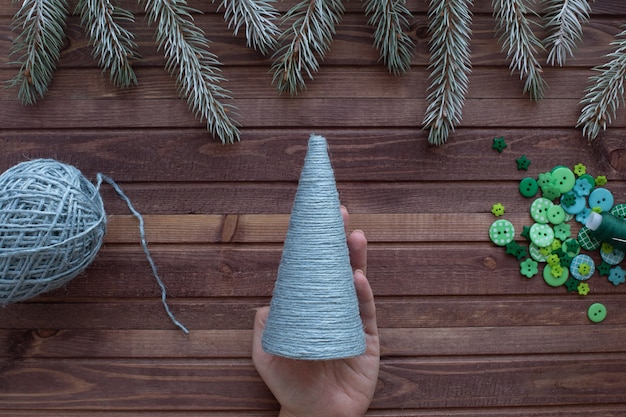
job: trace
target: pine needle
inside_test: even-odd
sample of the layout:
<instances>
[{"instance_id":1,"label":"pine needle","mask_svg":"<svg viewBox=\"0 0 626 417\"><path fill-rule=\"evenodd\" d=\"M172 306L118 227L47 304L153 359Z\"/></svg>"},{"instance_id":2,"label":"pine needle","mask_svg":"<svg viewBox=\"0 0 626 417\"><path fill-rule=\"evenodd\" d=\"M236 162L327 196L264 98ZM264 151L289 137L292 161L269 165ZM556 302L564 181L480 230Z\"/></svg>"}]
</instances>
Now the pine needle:
<instances>
[{"instance_id":1,"label":"pine needle","mask_svg":"<svg viewBox=\"0 0 626 417\"><path fill-rule=\"evenodd\" d=\"M391 74L396 75L404 73L410 70L415 44L413 40L405 31L409 25L409 20L413 19L411 12L405 7L405 0L364 0L365 11L369 18L368 24L375 28L374 35L374 45L379 52L380 58L386 65Z\"/></svg>"},{"instance_id":2,"label":"pine needle","mask_svg":"<svg viewBox=\"0 0 626 417\"><path fill-rule=\"evenodd\" d=\"M318 59L322 60L330 48L335 31L335 27L340 21L343 15L344 7L341 0L304 0L291 8L283 17L283 24L289 24L288 29L283 32L279 38L280 47L273 56L273 64L271 69L274 73L273 80L280 93L288 92L293 95L306 88L304 74L313 80L313 73L317 72L320 65Z\"/></svg>"},{"instance_id":3,"label":"pine needle","mask_svg":"<svg viewBox=\"0 0 626 417\"><path fill-rule=\"evenodd\" d=\"M224 8L224 18L228 23L229 29L233 29L235 37L244 26L248 46L266 55L275 50L277 46L277 39L281 32L275 22L279 17L279 13L273 6L274 0L223 0L219 8Z\"/></svg>"},{"instance_id":4,"label":"pine needle","mask_svg":"<svg viewBox=\"0 0 626 417\"><path fill-rule=\"evenodd\" d=\"M429 129L428 142L435 145L440 145L446 142L450 133L460 122L462 118L462 111L469 82L468 75L471 71L471 54L470 47L472 14L469 8L472 4L472 0L431 0L429 6L430 62L429 68L431 72L429 77L431 84L429 88L428 105L423 123L425 129Z\"/></svg>"},{"instance_id":5,"label":"pine needle","mask_svg":"<svg viewBox=\"0 0 626 417\"><path fill-rule=\"evenodd\" d=\"M580 103L584 106L577 122L577 127L582 126L584 135L591 141L596 139L601 130L605 130L615 117L619 107L624 101L624 86L626 79L626 29L615 36L615 40L610 44L616 49L607 55L609 61L592 69L598 73L589 78L585 96Z\"/></svg>"},{"instance_id":6,"label":"pine needle","mask_svg":"<svg viewBox=\"0 0 626 417\"><path fill-rule=\"evenodd\" d=\"M20 66L17 74L7 82L10 87L18 87L18 97L24 105L31 105L44 96L51 81L58 62L65 37L64 31L68 14L68 8L66 0L24 0L22 5L13 18L13 28L21 33L12 41L11 54L21 54L17 62Z\"/></svg>"},{"instance_id":7,"label":"pine needle","mask_svg":"<svg viewBox=\"0 0 626 417\"><path fill-rule=\"evenodd\" d=\"M110 0L79 0L76 10L81 16L81 22L90 40L90 44L94 46L93 54L98 60L99 66L105 70L110 70L110 78L114 85L123 88L137 85L137 79L130 62L139 58L133 34L120 25L120 21L134 22L134 18L131 12L112 4Z\"/></svg>"},{"instance_id":8,"label":"pine needle","mask_svg":"<svg viewBox=\"0 0 626 417\"><path fill-rule=\"evenodd\" d=\"M148 16L149 24L156 24L156 38L159 49L163 49L166 60L165 69L176 78L179 93L182 97L186 98L190 108L200 120L207 119L207 129L224 143L232 143L240 139L240 133L236 122L231 119L228 114L232 106L223 104L220 100L231 98L229 92L218 84L226 79L220 74L218 57L208 50L208 41L201 30L193 22L192 12L198 12L186 6L185 0L147 0L145 4L145 10Z\"/></svg>"},{"instance_id":9,"label":"pine needle","mask_svg":"<svg viewBox=\"0 0 626 417\"><path fill-rule=\"evenodd\" d=\"M545 9L545 27L549 33L548 37L544 40L544 44L548 52L547 63L550 65L556 65L563 66L568 57L573 57L577 45L582 39L582 27L589 19L590 8L589 3L585 0L546 0Z\"/></svg>"},{"instance_id":10,"label":"pine needle","mask_svg":"<svg viewBox=\"0 0 626 417\"><path fill-rule=\"evenodd\" d=\"M502 52L506 51L507 57L511 61L509 66L512 71L519 71L521 80L525 78L524 93L528 92L531 100L539 100L543 98L547 84L541 75L542 69L536 56L539 50L543 50L543 46L530 27L530 22L526 15L533 12L527 8L523 0L493 0L494 15L497 28L501 34Z\"/></svg>"}]
</instances>

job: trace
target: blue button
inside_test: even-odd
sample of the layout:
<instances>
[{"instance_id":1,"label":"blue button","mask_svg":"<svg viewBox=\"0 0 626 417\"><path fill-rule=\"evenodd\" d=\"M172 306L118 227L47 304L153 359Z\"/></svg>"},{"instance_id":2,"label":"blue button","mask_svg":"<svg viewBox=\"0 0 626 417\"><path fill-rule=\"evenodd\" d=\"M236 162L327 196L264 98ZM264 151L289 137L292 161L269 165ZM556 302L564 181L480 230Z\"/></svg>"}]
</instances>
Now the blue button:
<instances>
[{"instance_id":1,"label":"blue button","mask_svg":"<svg viewBox=\"0 0 626 417\"><path fill-rule=\"evenodd\" d=\"M589 207L593 209L593 208L598 207L603 211L610 211L614 203L614 199L612 193L608 189L604 188L596 188L589 194Z\"/></svg>"},{"instance_id":2,"label":"blue button","mask_svg":"<svg viewBox=\"0 0 626 417\"><path fill-rule=\"evenodd\" d=\"M586 206L586 201L585 197L581 197L576 195L576 197L571 205L561 204L563 208L566 213L574 215L580 213ZM562 201L565 196L565 195L561 197ZM571 199L571 194L570 197Z\"/></svg>"}]
</instances>

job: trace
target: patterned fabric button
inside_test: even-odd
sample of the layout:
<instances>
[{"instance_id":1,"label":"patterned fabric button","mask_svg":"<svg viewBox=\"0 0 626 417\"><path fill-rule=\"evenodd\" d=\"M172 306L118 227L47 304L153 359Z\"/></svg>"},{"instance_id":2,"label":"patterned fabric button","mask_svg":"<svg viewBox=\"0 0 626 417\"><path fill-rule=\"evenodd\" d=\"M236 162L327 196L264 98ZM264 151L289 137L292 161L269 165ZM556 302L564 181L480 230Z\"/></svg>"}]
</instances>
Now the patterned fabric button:
<instances>
[{"instance_id":1,"label":"patterned fabric button","mask_svg":"<svg viewBox=\"0 0 626 417\"><path fill-rule=\"evenodd\" d=\"M624 251L613 247L611 244L601 243L600 255L603 261L610 265L616 265L620 263L624 259L625 255Z\"/></svg>"},{"instance_id":2,"label":"patterned fabric button","mask_svg":"<svg viewBox=\"0 0 626 417\"><path fill-rule=\"evenodd\" d=\"M578 234L578 240L580 247L586 250L592 251L598 249L602 243L596 239L592 234L590 230L586 227L581 227Z\"/></svg>"},{"instance_id":3,"label":"patterned fabric button","mask_svg":"<svg viewBox=\"0 0 626 417\"><path fill-rule=\"evenodd\" d=\"M621 204L617 204L611 209L610 213L617 217L619 217L623 219L626 219L626 204L622 203Z\"/></svg>"},{"instance_id":4,"label":"patterned fabric button","mask_svg":"<svg viewBox=\"0 0 626 417\"><path fill-rule=\"evenodd\" d=\"M546 247L551 245L554 239L554 231L550 226L545 224L536 223L531 226L530 235L531 241L539 247Z\"/></svg>"},{"instance_id":5,"label":"patterned fabric button","mask_svg":"<svg viewBox=\"0 0 626 417\"><path fill-rule=\"evenodd\" d=\"M531 216L535 222L542 224L548 223L548 209L554 205L549 199L541 197L542 198L538 198L531 204L530 211Z\"/></svg>"},{"instance_id":6,"label":"patterned fabric button","mask_svg":"<svg viewBox=\"0 0 626 417\"><path fill-rule=\"evenodd\" d=\"M499 246L505 246L509 243L514 240L515 234L515 229L513 225L510 221L504 219L500 219L493 222L489 230L489 235L492 242Z\"/></svg>"},{"instance_id":7,"label":"patterned fabric button","mask_svg":"<svg viewBox=\"0 0 626 417\"><path fill-rule=\"evenodd\" d=\"M593 208L598 207L603 211L610 211L614 203L614 199L612 193L608 189L604 188L596 188L589 194L589 207L593 209Z\"/></svg>"},{"instance_id":8,"label":"patterned fabric button","mask_svg":"<svg viewBox=\"0 0 626 417\"><path fill-rule=\"evenodd\" d=\"M529 248L529 253L532 259L533 259L538 262L546 262L547 258L548 255L544 254L538 246L534 243L530 243Z\"/></svg>"},{"instance_id":9,"label":"patterned fabric button","mask_svg":"<svg viewBox=\"0 0 626 417\"><path fill-rule=\"evenodd\" d=\"M578 254L572 261L570 268L570 272L572 276L580 281L584 281L588 279L592 276L595 271L595 264L592 258L585 254Z\"/></svg>"}]
</instances>

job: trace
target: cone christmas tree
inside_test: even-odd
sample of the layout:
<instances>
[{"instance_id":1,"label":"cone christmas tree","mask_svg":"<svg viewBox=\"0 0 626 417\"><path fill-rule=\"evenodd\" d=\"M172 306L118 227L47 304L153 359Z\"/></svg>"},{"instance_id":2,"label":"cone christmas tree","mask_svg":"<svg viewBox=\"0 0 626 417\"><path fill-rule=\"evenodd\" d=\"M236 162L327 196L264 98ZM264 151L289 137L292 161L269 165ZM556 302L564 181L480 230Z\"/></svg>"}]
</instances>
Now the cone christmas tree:
<instances>
[{"instance_id":1,"label":"cone christmas tree","mask_svg":"<svg viewBox=\"0 0 626 417\"><path fill-rule=\"evenodd\" d=\"M262 340L263 349L268 353L295 359L314 360L336 359L357 356L365 352L365 338L355 289L338 194L325 138L313 134L309 140L308 149L295 198L267 321Z\"/></svg>"}]
</instances>

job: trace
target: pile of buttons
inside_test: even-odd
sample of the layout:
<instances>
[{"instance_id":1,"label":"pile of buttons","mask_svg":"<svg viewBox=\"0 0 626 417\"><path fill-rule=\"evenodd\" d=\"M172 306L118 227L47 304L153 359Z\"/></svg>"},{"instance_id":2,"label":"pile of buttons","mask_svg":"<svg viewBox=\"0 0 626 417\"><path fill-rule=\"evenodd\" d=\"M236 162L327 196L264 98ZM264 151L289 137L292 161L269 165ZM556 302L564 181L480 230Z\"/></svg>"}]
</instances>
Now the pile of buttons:
<instances>
[{"instance_id":1,"label":"pile of buttons","mask_svg":"<svg viewBox=\"0 0 626 417\"><path fill-rule=\"evenodd\" d=\"M528 278L541 274L545 283L552 287L564 286L569 291L585 297L591 290L587 282L597 271L600 276L606 276L611 283L616 286L626 281L626 272L619 264L624 260L625 252L605 242L600 242L586 225L590 212L609 213L620 219L626 219L626 204L614 204L614 196L605 186L607 181L605 176L593 177L587 173L584 164L578 164L571 169L565 166L554 167L551 171L540 174L538 178L526 177L519 182L519 191L525 197L532 200L529 211L534 224L524 227L520 234L528 243L528 247L515 241L516 231L512 223L500 217L506 212L502 203L492 204L492 214L498 218L490 225L489 236L494 245L506 248L506 252L520 260L520 274ZM601 322L606 317L606 309L602 304L596 303L589 307L588 316L592 322ZM517 159L518 169L527 169L530 162L525 155ZM597 266L592 257L581 250L592 251L599 250L601 263ZM580 222L581 226L577 236L572 236L570 221ZM502 138L496 138L492 147L502 153Z\"/></svg>"}]
</instances>

